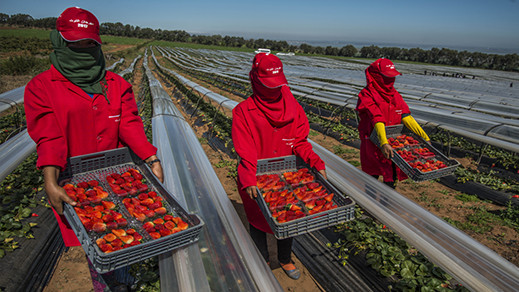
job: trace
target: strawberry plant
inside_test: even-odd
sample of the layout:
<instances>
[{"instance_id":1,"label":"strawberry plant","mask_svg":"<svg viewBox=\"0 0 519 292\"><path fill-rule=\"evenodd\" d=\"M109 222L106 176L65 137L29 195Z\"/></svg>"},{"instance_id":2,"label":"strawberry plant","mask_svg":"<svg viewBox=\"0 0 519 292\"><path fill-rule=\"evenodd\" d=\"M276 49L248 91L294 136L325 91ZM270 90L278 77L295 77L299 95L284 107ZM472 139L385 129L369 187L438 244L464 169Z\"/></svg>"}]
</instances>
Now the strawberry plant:
<instances>
[{"instance_id":1,"label":"strawberry plant","mask_svg":"<svg viewBox=\"0 0 519 292\"><path fill-rule=\"evenodd\" d=\"M368 264L383 276L391 278L395 285L390 288L400 291L468 291L460 286L453 285L451 276L446 273L440 268L428 261L427 258L382 224L370 217L363 216L363 211L358 207L356 207L355 214L356 219L337 226L336 229L343 237L332 245L338 250L340 260L345 264L351 254L364 253Z\"/></svg>"},{"instance_id":2,"label":"strawberry plant","mask_svg":"<svg viewBox=\"0 0 519 292\"><path fill-rule=\"evenodd\" d=\"M2 200L0 207L0 258L4 256L6 252L12 251L18 247L17 239L22 237L33 238L31 230L35 225L34 223L27 223L24 219L29 218L32 214L32 210L38 203L35 195L43 189L43 179L40 172L35 169L37 155L34 153L14 170L0 185L0 197Z\"/></svg>"}]
</instances>

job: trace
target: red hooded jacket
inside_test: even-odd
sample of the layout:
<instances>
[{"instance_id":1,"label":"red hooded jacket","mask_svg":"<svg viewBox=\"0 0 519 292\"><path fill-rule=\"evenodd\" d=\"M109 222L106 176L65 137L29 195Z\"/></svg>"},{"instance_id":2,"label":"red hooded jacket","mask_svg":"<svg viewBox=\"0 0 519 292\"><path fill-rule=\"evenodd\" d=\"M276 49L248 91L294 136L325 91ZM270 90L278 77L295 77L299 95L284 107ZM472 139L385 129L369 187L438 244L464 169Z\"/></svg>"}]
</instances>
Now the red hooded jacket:
<instances>
[{"instance_id":1,"label":"red hooded jacket","mask_svg":"<svg viewBox=\"0 0 519 292\"><path fill-rule=\"evenodd\" d=\"M28 133L36 143L38 156L37 165L38 169L49 164L65 169L67 158L127 146L135 152L142 160L156 154L157 149L147 140L141 119L139 115L131 85L118 75L110 71L106 71L106 79L108 86L107 100L102 94L96 94L92 98L80 88L68 80L51 65L51 68L33 78L27 85L25 89L24 103L27 122ZM58 221L64 239L67 246L79 245L79 242L71 229L57 216Z\"/></svg>"},{"instance_id":2,"label":"red hooded jacket","mask_svg":"<svg viewBox=\"0 0 519 292\"><path fill-rule=\"evenodd\" d=\"M309 133L309 122L303 109L291 94L287 85L282 87L285 111L293 111L290 115L291 121L282 125L273 126L267 115L260 109L254 99L258 97L253 95L236 106L233 110L232 136L235 149L241 159L238 168L238 187L249 223L261 231L273 233L257 204L245 191L245 187L256 186L257 160L290 155L300 156L308 164L318 170L325 170L325 164L313 150L311 144L306 140Z\"/></svg>"},{"instance_id":3,"label":"red hooded jacket","mask_svg":"<svg viewBox=\"0 0 519 292\"><path fill-rule=\"evenodd\" d=\"M368 174L373 175L383 175L384 181L389 182L393 181L392 161L385 158L380 150L369 138L376 122L381 122L388 126L400 124L402 117L410 113L409 107L405 102L400 94L393 88L393 83L384 78L380 73L378 63L381 59L373 63L365 70L367 85L359 94L356 110L359 116L359 122L358 129L361 142L360 153L362 170ZM396 166L398 180L406 179L408 177Z\"/></svg>"}]
</instances>

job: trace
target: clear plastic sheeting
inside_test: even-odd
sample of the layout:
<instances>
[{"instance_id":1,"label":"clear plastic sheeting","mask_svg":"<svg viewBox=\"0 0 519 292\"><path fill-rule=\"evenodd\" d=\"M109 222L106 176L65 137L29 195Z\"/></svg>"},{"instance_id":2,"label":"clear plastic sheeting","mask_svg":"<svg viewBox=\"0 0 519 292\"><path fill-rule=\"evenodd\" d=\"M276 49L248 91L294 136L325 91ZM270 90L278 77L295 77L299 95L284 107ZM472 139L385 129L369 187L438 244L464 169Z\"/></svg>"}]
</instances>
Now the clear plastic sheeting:
<instances>
[{"instance_id":1,"label":"clear plastic sheeting","mask_svg":"<svg viewBox=\"0 0 519 292\"><path fill-rule=\"evenodd\" d=\"M133 73L136 62L143 56L139 55L132 61L132 62L129 67L123 70L118 74L123 77L124 77L124 75L131 73Z\"/></svg>"},{"instance_id":2,"label":"clear plastic sheeting","mask_svg":"<svg viewBox=\"0 0 519 292\"><path fill-rule=\"evenodd\" d=\"M6 110L17 106L23 103L24 94L25 88L25 86L23 86L0 94L0 112L2 112Z\"/></svg>"},{"instance_id":3,"label":"clear plastic sheeting","mask_svg":"<svg viewBox=\"0 0 519 292\"><path fill-rule=\"evenodd\" d=\"M475 291L519 291L519 269L514 265L483 245L390 188L346 162L323 147L311 141L315 152L326 162L329 180L340 190L351 197L364 209L388 226L410 244L418 249L434 263L441 267L466 286Z\"/></svg>"},{"instance_id":4,"label":"clear plastic sheeting","mask_svg":"<svg viewBox=\"0 0 519 292\"><path fill-rule=\"evenodd\" d=\"M106 67L106 70L113 70L117 65L122 63L124 62L124 58L121 58L116 62L111 65L112 66Z\"/></svg>"},{"instance_id":5,"label":"clear plastic sheeting","mask_svg":"<svg viewBox=\"0 0 519 292\"><path fill-rule=\"evenodd\" d=\"M415 247L432 261L441 267L464 285L474 291L519 291L519 271L518 267L509 262L493 251L429 212L392 189L359 170L319 145L313 143L314 150L325 162L327 166L327 173L330 180L338 189L349 195L366 210L398 234L411 245Z\"/></svg>"},{"instance_id":6,"label":"clear plastic sheeting","mask_svg":"<svg viewBox=\"0 0 519 292\"><path fill-rule=\"evenodd\" d=\"M8 175L22 162L32 153L36 150L36 145L29 135L26 129L12 138L5 142L0 145L0 163L2 166L0 169L0 181L3 181L7 175Z\"/></svg>"},{"instance_id":7,"label":"clear plastic sheeting","mask_svg":"<svg viewBox=\"0 0 519 292\"><path fill-rule=\"evenodd\" d=\"M519 145L519 138L517 124L519 117L519 86L513 87L508 85L513 81L519 81L519 73L489 70L401 63L396 64L403 75L398 77L395 86L408 102L413 116L418 120L440 125L444 128L454 129L456 133L471 132L478 135L470 135L478 141L491 141L493 146L514 143L518 146L505 148L518 153ZM284 65L284 71L294 94L319 101L353 109L356 104L357 94L366 84L364 70L370 64L369 60L340 61L327 58L300 56L280 56ZM211 50L200 50L180 48L162 48L176 64L182 67L237 78L247 81L247 76L254 53L230 52ZM448 77L450 76L459 76L462 78ZM492 138L487 140L485 134ZM502 119L496 123L496 118Z\"/></svg>"},{"instance_id":8,"label":"clear plastic sheeting","mask_svg":"<svg viewBox=\"0 0 519 292\"><path fill-rule=\"evenodd\" d=\"M282 291L282 289L251 240L213 169L194 132L176 108L168 95L147 67L147 57L145 57L145 66L153 99L154 116L152 120L154 141L159 150L158 154L163 162L165 177L165 185L186 208L190 212L198 214L205 223L199 242L188 247L160 257L161 291Z\"/></svg>"}]
</instances>

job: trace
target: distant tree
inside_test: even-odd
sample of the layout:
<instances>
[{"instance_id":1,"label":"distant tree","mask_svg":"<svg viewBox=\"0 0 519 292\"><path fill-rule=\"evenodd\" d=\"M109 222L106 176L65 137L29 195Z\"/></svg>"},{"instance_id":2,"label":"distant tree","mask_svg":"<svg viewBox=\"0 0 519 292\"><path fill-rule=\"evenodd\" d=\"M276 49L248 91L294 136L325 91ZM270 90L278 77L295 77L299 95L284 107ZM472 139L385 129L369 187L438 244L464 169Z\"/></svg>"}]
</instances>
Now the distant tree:
<instances>
[{"instance_id":1,"label":"distant tree","mask_svg":"<svg viewBox=\"0 0 519 292\"><path fill-rule=\"evenodd\" d=\"M339 51L339 56L352 57L356 55L358 51L353 45L349 45L342 47Z\"/></svg>"},{"instance_id":2,"label":"distant tree","mask_svg":"<svg viewBox=\"0 0 519 292\"><path fill-rule=\"evenodd\" d=\"M361 57L366 58L379 58L381 54L380 52L380 48L378 46L372 45L368 47L365 47L367 46L361 48L360 53Z\"/></svg>"},{"instance_id":3,"label":"distant tree","mask_svg":"<svg viewBox=\"0 0 519 292\"><path fill-rule=\"evenodd\" d=\"M336 56L340 55L339 54L339 49L337 47L327 46L324 51L325 55Z\"/></svg>"},{"instance_id":4,"label":"distant tree","mask_svg":"<svg viewBox=\"0 0 519 292\"><path fill-rule=\"evenodd\" d=\"M54 29L56 24L57 17L49 17L45 18L42 18L33 20L32 25L32 26L42 28L50 29Z\"/></svg>"},{"instance_id":5,"label":"distant tree","mask_svg":"<svg viewBox=\"0 0 519 292\"><path fill-rule=\"evenodd\" d=\"M8 24L12 25L31 26L34 19L33 18L33 17L27 14L13 14L15 15L11 15L9 19Z\"/></svg>"},{"instance_id":6,"label":"distant tree","mask_svg":"<svg viewBox=\"0 0 519 292\"><path fill-rule=\"evenodd\" d=\"M10 18L9 15L2 13L0 13L0 23L6 24L8 23Z\"/></svg>"}]
</instances>

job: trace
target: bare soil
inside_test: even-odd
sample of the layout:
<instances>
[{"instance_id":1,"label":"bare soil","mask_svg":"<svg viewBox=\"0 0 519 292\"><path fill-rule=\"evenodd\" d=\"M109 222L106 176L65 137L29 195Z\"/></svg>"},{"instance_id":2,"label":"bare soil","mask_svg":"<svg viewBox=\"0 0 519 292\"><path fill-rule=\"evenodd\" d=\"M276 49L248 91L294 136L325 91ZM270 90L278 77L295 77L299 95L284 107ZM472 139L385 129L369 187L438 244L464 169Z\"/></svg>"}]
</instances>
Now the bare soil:
<instances>
[{"instance_id":1,"label":"bare soil","mask_svg":"<svg viewBox=\"0 0 519 292\"><path fill-rule=\"evenodd\" d=\"M447 218L461 222L467 222L467 215L474 214L474 209L483 208L497 212L502 211L504 207L480 201L476 202L463 202L455 198L458 192L436 182L424 182L418 183L405 181L398 183L396 190L403 195L413 200L440 218ZM85 255L81 247L74 247L65 252L60 259L50 282L44 291L93 291ZM482 233L467 231L466 233L518 266L519 237L516 231L510 228L501 226L495 226L492 230ZM275 241L274 237L269 237L269 246L271 257L271 269L285 291L323 291L308 271L294 255L293 257L303 276L297 281L292 280L285 275L276 260L275 247ZM216 150L206 143L201 146L203 147L230 199L245 226L248 226L240 197L237 191L235 179L229 176L228 169L216 167L222 161L235 161L222 151ZM336 153L347 161L359 161L359 149L347 146L334 139L311 130L310 139ZM198 80L198 83L229 98L239 101L244 100L240 97L232 95ZM191 125L199 138L208 130L205 125L196 126L189 116L185 115L186 119ZM139 92L139 88L141 81L141 70L136 70L133 84L135 93ZM459 159L460 163L466 166L474 165L473 161L466 159ZM164 87L171 95L173 87ZM173 100L179 109L182 109L177 100ZM140 61L135 68L140 68ZM22 84L27 80L21 79ZM156 77L162 81L160 77Z\"/></svg>"}]
</instances>

